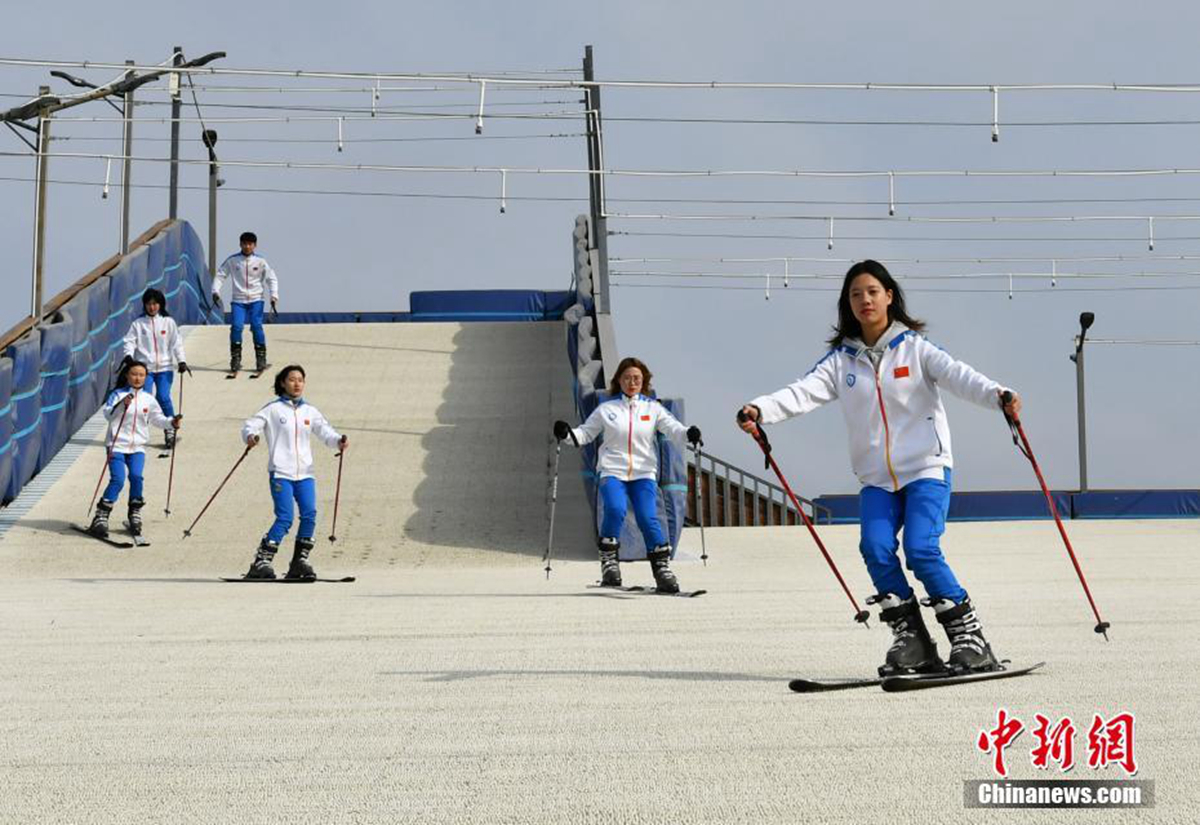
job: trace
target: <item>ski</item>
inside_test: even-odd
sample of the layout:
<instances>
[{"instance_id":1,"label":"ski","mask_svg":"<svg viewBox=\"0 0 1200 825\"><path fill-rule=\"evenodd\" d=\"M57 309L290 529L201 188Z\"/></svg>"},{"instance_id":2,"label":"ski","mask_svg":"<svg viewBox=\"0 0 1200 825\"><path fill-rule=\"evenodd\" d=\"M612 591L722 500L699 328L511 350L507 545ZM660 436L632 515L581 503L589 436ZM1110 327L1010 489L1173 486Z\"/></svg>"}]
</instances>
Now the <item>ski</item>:
<instances>
[{"instance_id":1,"label":"ski","mask_svg":"<svg viewBox=\"0 0 1200 825\"><path fill-rule=\"evenodd\" d=\"M262 376L264 372L272 366L268 363L260 370L256 370L252 372L249 376L250 379L256 379Z\"/></svg>"},{"instance_id":2,"label":"ski","mask_svg":"<svg viewBox=\"0 0 1200 825\"><path fill-rule=\"evenodd\" d=\"M1004 669L979 673L951 674L930 677L892 676L881 681L883 690L889 692L903 692L1016 677L1028 674L1044 666L1046 662L1039 662L1031 666L1015 669Z\"/></svg>"},{"instance_id":3,"label":"ski","mask_svg":"<svg viewBox=\"0 0 1200 825\"><path fill-rule=\"evenodd\" d=\"M811 679L799 678L789 681L789 690L800 693L823 692L879 686L891 678L902 678L910 680L937 679L948 675L946 671L937 671L929 673L897 674L886 676L866 677L842 679Z\"/></svg>"},{"instance_id":4,"label":"ski","mask_svg":"<svg viewBox=\"0 0 1200 825\"><path fill-rule=\"evenodd\" d=\"M143 536L139 534L134 534L130 530L132 545L139 547L149 547L152 543ZM130 527L128 522L124 522L124 526L128 532Z\"/></svg>"},{"instance_id":5,"label":"ski","mask_svg":"<svg viewBox=\"0 0 1200 825\"><path fill-rule=\"evenodd\" d=\"M97 536L88 530L72 523L71 527L78 532L83 534L91 538L102 542L114 547L122 549L128 549L134 547L133 542L124 542L109 538Z\"/></svg>"},{"instance_id":6,"label":"ski","mask_svg":"<svg viewBox=\"0 0 1200 825\"><path fill-rule=\"evenodd\" d=\"M231 380L236 379L240 371L241 370L229 370L225 376L226 380Z\"/></svg>"},{"instance_id":7,"label":"ski","mask_svg":"<svg viewBox=\"0 0 1200 825\"><path fill-rule=\"evenodd\" d=\"M674 593L659 592L656 588L647 586L608 586L597 584L588 585L589 589L602 589L618 591L629 593L636 593L663 596L669 596L681 598L693 598L707 593L709 591L703 589L692 591L681 591Z\"/></svg>"},{"instance_id":8,"label":"ski","mask_svg":"<svg viewBox=\"0 0 1200 825\"><path fill-rule=\"evenodd\" d=\"M307 577L305 578L286 578L264 579L241 577L219 577L222 582L272 583L301 584L324 583L348 583L356 581L356 577L352 576L337 578Z\"/></svg>"}]
</instances>

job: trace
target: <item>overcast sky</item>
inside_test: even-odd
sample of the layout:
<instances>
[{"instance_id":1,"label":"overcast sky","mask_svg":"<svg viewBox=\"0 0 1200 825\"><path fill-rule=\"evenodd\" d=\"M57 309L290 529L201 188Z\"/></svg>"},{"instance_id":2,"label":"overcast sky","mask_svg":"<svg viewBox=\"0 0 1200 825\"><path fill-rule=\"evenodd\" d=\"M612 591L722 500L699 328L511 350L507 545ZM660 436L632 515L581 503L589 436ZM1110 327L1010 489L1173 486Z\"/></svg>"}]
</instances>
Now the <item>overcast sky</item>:
<instances>
[{"instance_id":1,"label":"overcast sky","mask_svg":"<svg viewBox=\"0 0 1200 825\"><path fill-rule=\"evenodd\" d=\"M179 44L189 56L224 49L228 67L396 72L535 71L578 68L585 44L594 44L599 79L737 80L862 83L1200 83L1200 10L1194 3L1037 2L965 3L508 3L122 3L120 9L69 1L56 4L53 25L34 13L6 14L0 57L159 63ZM1196 168L1200 125L1021 127L1019 121L1190 120L1200 124L1200 94L1014 91L1000 95L1000 142L990 141L992 98L987 92L644 90L610 88L603 91L608 169L955 170ZM568 237L575 215L587 209L583 177L508 175L508 211L499 214L499 175L248 169L223 168L219 253L235 252L238 232L252 228L281 279L281 310L406 309L409 291L434 288L567 288L571 265ZM823 220L681 221L613 218L612 231L689 233L701 238L614 235L612 257L819 257L830 261L790 265L794 273L841 274L850 258L1040 257L1039 261L975 264L895 263L895 275L1048 272L1056 257L1200 255L1200 222L1162 220L1165 215L1200 215L1200 175L1148 178L898 178L897 217L1156 215L1154 252L1147 250L1148 222L933 224L839 221L830 251ZM1080 281L1019 280L1010 300L1007 277L951 281L907 280L910 307L938 344L1025 395L1027 430L1052 486L1077 485L1075 374L1069 357L1080 311L1095 311L1098 338L1197 340L1197 280L1181 277ZM614 316L621 351L649 362L661 394L682 397L713 453L751 469L761 466L756 447L731 424L740 402L788 384L820 357L835 313L837 281L774 283L766 301L766 279L714 281L629 275L613 281ZM490 119L476 140L473 120L363 121L347 117L339 154L336 122L216 123L222 159L425 165L581 168L587 164L579 119ZM1197 347L1095 345L1087 350L1091 487L1195 487L1200 440L1195 429ZM612 213L887 216L887 180L720 178L676 180L615 178L607 185ZM121 191L61 183L51 187L48 213L47 298L116 250ZM1029 488L1036 483L998 415L948 397L959 490ZM780 464L804 493L854 492L840 411L831 407L774 429ZM27 313L32 239L33 184L31 158L0 157L1 242L6 252L0 327L7 328ZM199 90L205 118L301 115L262 106L370 109L367 92L230 94ZM119 123L67 123L67 117L116 117L104 103L64 111L54 152L119 153ZM488 89L488 113L579 111L578 92ZM377 109L472 114L478 91L384 92ZM637 123L617 119L638 116L976 123L970 126ZM1193 272L1200 261L1063 262L1058 272ZM15 105L50 81L47 69L0 67L0 105ZM207 240L206 170L184 167L181 212ZM613 263L613 270L782 272L782 264L681 263ZM142 187L133 191L133 236L166 214L166 190ZM54 159L51 179L101 184L106 173L103 159ZM135 156L166 156L168 125L148 122L135 130ZM165 164L138 163L134 183L161 187L168 179ZM203 78L197 85L299 85L273 79ZM202 158L197 123L184 123L185 158ZM277 193L264 188L391 193L371 196ZM0 152L20 152L24 145L4 129ZM110 79L109 71L71 69L97 83ZM165 117L168 108L139 106L138 117ZM697 203L695 199L775 201L763 204ZM486 195L477 200L395 195ZM146 91L141 100L164 102L162 91ZM748 286L737 290L665 286Z\"/></svg>"}]
</instances>

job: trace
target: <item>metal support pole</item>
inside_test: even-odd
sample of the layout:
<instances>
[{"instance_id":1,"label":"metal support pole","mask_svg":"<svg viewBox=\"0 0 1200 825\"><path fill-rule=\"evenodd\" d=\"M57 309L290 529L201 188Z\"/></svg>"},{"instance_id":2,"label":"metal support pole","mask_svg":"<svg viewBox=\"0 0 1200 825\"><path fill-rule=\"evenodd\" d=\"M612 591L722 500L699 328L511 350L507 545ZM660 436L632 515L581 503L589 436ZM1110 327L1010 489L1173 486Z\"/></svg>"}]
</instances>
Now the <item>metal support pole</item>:
<instances>
[{"instance_id":1,"label":"metal support pole","mask_svg":"<svg viewBox=\"0 0 1200 825\"><path fill-rule=\"evenodd\" d=\"M1076 346L1075 353L1070 357L1076 366L1077 391L1078 445L1079 467L1079 492L1088 492L1087 469L1085 379L1084 370L1084 345L1088 328L1094 323L1094 313L1085 312L1080 315L1081 330L1075 339Z\"/></svg>"},{"instance_id":2,"label":"metal support pole","mask_svg":"<svg viewBox=\"0 0 1200 825\"><path fill-rule=\"evenodd\" d=\"M120 234L120 254L128 254L129 248L131 189L134 92L131 88L123 95L124 130L123 149L124 158L122 180L122 204ZM136 61L126 60L126 65L134 65ZM126 76L133 76L133 72L129 71Z\"/></svg>"},{"instance_id":3,"label":"metal support pole","mask_svg":"<svg viewBox=\"0 0 1200 825\"><path fill-rule=\"evenodd\" d=\"M589 85L585 90L585 105L588 111L587 115L588 143L590 212L594 231L593 246L597 250L598 264L597 271L593 274L597 313L611 313L609 285L609 264L607 251L606 184L602 171L604 167L600 91L599 87ZM587 45L583 65L584 81L595 81L592 46Z\"/></svg>"},{"instance_id":4,"label":"metal support pole","mask_svg":"<svg viewBox=\"0 0 1200 825\"><path fill-rule=\"evenodd\" d=\"M169 199L169 207L168 214L170 219L176 219L178 214L178 197L180 122L182 105L181 100L181 77L179 73L172 73L170 77L169 86L172 102L171 113ZM174 50L173 65L178 66L183 63L182 47L176 46Z\"/></svg>"},{"instance_id":5,"label":"metal support pole","mask_svg":"<svg viewBox=\"0 0 1200 825\"><path fill-rule=\"evenodd\" d=\"M31 310L30 314L35 325L40 325L42 318L44 271L46 200L47 188L47 172L50 141L51 111L45 110L40 113L38 129L36 168L34 239L34 253L32 279ZM39 89L39 97L49 94L50 88L42 85Z\"/></svg>"},{"instance_id":6,"label":"metal support pole","mask_svg":"<svg viewBox=\"0 0 1200 825\"><path fill-rule=\"evenodd\" d=\"M209 151L209 181L208 185L209 203L208 230L208 264L210 276L215 276L216 272L217 216L217 189L219 185L218 175L219 169L215 152L215 147L218 137L216 130L203 130L202 135L202 141Z\"/></svg>"}]
</instances>

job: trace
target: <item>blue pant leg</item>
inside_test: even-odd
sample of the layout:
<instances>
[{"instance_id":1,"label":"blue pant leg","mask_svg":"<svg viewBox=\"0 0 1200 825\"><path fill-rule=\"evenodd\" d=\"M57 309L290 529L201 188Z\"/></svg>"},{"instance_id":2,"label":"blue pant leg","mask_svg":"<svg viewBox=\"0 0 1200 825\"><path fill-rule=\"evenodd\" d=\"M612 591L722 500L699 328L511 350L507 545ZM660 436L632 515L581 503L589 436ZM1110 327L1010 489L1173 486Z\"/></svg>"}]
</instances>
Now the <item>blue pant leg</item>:
<instances>
[{"instance_id":1,"label":"blue pant leg","mask_svg":"<svg viewBox=\"0 0 1200 825\"><path fill-rule=\"evenodd\" d=\"M130 490L129 495L131 499L143 499L144 479L145 452L126 454L126 465L129 472Z\"/></svg>"},{"instance_id":2,"label":"blue pant leg","mask_svg":"<svg viewBox=\"0 0 1200 825\"><path fill-rule=\"evenodd\" d=\"M263 326L264 308L264 301L258 301L247 305L249 310L249 322L251 327L253 342L258 346L265 346L266 340L265 331Z\"/></svg>"},{"instance_id":3,"label":"blue pant leg","mask_svg":"<svg viewBox=\"0 0 1200 825\"><path fill-rule=\"evenodd\" d=\"M877 593L891 593L903 599L911 598L913 591L905 576L898 557L899 544L896 538L904 519L903 492L893 493L877 487L863 487L860 493L860 550Z\"/></svg>"},{"instance_id":4,"label":"blue pant leg","mask_svg":"<svg viewBox=\"0 0 1200 825\"><path fill-rule=\"evenodd\" d=\"M314 535L317 516L316 497L316 483L314 478L308 478L293 483L294 496L300 515L297 538L311 539Z\"/></svg>"},{"instance_id":5,"label":"blue pant leg","mask_svg":"<svg viewBox=\"0 0 1200 825\"><path fill-rule=\"evenodd\" d=\"M600 491L604 505L604 514L600 532L601 538L619 539L626 514L628 498L625 482L613 476L606 476L600 479Z\"/></svg>"},{"instance_id":6,"label":"blue pant leg","mask_svg":"<svg viewBox=\"0 0 1200 825\"><path fill-rule=\"evenodd\" d=\"M911 483L903 489L906 494L903 539L906 565L922 583L930 598L947 598L957 603L966 599L966 594L945 559L940 547L940 538L944 532L951 491L951 474L947 469L944 480L922 479Z\"/></svg>"},{"instance_id":7,"label":"blue pant leg","mask_svg":"<svg viewBox=\"0 0 1200 825\"><path fill-rule=\"evenodd\" d=\"M235 344L241 344L243 336L243 331L248 313L249 305L241 303L231 303L231 319L230 324L231 342Z\"/></svg>"},{"instance_id":8,"label":"blue pant leg","mask_svg":"<svg viewBox=\"0 0 1200 825\"><path fill-rule=\"evenodd\" d=\"M290 529L293 521L294 497L294 482L280 478L271 473L270 480L270 487L274 505L275 520L267 534L268 539L277 544L282 541Z\"/></svg>"},{"instance_id":9,"label":"blue pant leg","mask_svg":"<svg viewBox=\"0 0 1200 825\"><path fill-rule=\"evenodd\" d=\"M154 385L146 387L154 396L167 417L174 417L175 413L172 400L172 390L174 375L174 371L168 370L163 372L155 373L150 376ZM152 382L148 380L148 385Z\"/></svg>"},{"instance_id":10,"label":"blue pant leg","mask_svg":"<svg viewBox=\"0 0 1200 825\"><path fill-rule=\"evenodd\" d=\"M633 505L634 514L648 550L668 543L659 522L657 510L658 502L658 490L656 481L652 479L640 479L627 483L627 491Z\"/></svg>"},{"instance_id":11,"label":"blue pant leg","mask_svg":"<svg viewBox=\"0 0 1200 825\"><path fill-rule=\"evenodd\" d=\"M102 495L102 499L111 504L117 501L124 486L126 477L126 454L114 452L109 458L108 464L110 479Z\"/></svg>"}]
</instances>

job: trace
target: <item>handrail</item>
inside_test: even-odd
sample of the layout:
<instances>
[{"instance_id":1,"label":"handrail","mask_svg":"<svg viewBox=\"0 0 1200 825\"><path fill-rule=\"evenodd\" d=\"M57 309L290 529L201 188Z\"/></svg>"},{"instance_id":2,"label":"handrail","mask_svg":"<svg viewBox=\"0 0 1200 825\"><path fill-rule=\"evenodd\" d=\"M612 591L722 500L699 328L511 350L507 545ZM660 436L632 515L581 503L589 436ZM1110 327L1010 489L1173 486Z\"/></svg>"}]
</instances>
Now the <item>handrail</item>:
<instances>
[{"instance_id":1,"label":"handrail","mask_svg":"<svg viewBox=\"0 0 1200 825\"><path fill-rule=\"evenodd\" d=\"M722 522L726 526L734 526L732 499L737 494L737 525L742 526L757 526L761 524L785 524L789 513L794 514L796 524L802 524L801 516L789 502L785 492L780 486L705 452L698 474L695 460L689 462L693 484L698 485L700 499L696 517L701 520L707 512L711 517L703 523L708 527ZM809 507L813 521L832 523L832 509L806 498L798 496L799 500ZM697 487L692 487L689 494L689 504L697 505ZM748 491L751 495L749 509L744 497ZM722 495L717 496L717 482L721 482ZM709 479L708 485L704 485L704 476Z\"/></svg>"}]
</instances>

